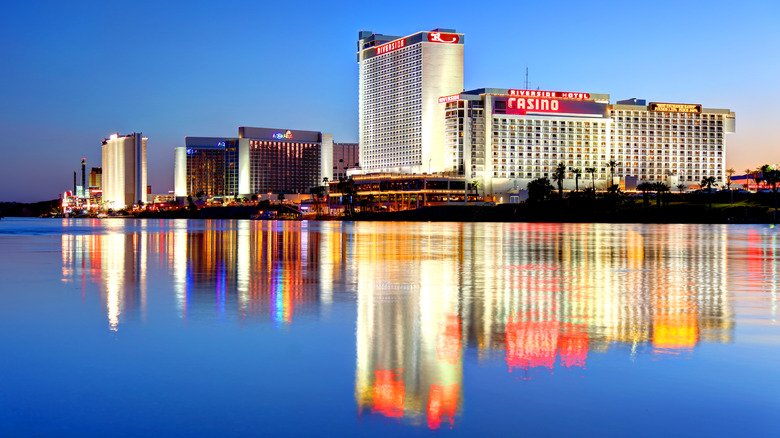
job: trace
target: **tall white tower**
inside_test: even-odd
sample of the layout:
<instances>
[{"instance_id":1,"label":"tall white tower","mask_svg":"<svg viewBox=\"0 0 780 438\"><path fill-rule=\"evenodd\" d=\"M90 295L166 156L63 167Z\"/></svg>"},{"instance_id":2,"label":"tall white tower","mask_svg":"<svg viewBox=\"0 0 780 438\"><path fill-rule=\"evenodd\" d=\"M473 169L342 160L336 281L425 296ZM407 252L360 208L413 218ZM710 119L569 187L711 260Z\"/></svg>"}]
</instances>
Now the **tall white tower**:
<instances>
[{"instance_id":1,"label":"tall white tower","mask_svg":"<svg viewBox=\"0 0 780 438\"><path fill-rule=\"evenodd\" d=\"M361 168L370 172L400 172L417 173L441 171L445 169L444 121L444 105L439 103L439 97L459 93L463 90L463 53L464 35L450 29L437 29L429 32L420 32L404 37L375 34L370 31L360 31L359 36L357 58L359 65L359 135Z\"/></svg>"},{"instance_id":2,"label":"tall white tower","mask_svg":"<svg viewBox=\"0 0 780 438\"><path fill-rule=\"evenodd\" d=\"M126 136L113 135L102 141L102 180L103 188L102 197L106 208L120 209L141 202L146 202L147 173L147 138L143 137L141 133L133 133Z\"/></svg>"}]
</instances>

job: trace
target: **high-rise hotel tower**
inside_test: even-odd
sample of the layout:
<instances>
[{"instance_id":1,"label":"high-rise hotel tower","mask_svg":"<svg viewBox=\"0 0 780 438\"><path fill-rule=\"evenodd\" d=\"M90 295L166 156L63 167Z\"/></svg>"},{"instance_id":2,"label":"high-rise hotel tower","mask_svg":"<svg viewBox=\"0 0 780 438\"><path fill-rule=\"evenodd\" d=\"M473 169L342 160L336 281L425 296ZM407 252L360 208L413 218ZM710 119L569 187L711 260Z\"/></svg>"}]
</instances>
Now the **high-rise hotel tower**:
<instances>
[{"instance_id":1,"label":"high-rise hotel tower","mask_svg":"<svg viewBox=\"0 0 780 438\"><path fill-rule=\"evenodd\" d=\"M103 187L102 196L106 208L121 209L134 204L145 203L147 199L146 195L147 181L147 138L140 133L133 133L125 136L114 134L102 141L102 183Z\"/></svg>"},{"instance_id":2,"label":"high-rise hotel tower","mask_svg":"<svg viewBox=\"0 0 780 438\"><path fill-rule=\"evenodd\" d=\"M404 37L375 34L370 31L361 31L359 35L357 57L359 65L359 160L362 170L370 172L394 172L417 173L441 171L445 169L444 106L439 104L438 97L461 92L463 88L463 51L464 35L451 29L438 29L428 32L420 32Z\"/></svg>"}]
</instances>

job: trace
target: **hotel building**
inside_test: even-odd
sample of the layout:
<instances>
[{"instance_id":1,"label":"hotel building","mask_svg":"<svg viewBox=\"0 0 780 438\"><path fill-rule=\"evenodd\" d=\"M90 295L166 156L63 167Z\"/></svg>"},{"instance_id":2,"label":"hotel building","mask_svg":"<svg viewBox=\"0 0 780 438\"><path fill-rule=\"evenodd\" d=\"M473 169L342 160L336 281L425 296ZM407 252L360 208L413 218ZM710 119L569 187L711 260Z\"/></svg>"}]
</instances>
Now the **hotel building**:
<instances>
[{"instance_id":1,"label":"hotel building","mask_svg":"<svg viewBox=\"0 0 780 438\"><path fill-rule=\"evenodd\" d=\"M249 197L253 194L270 193L308 193L310 188L322 184L323 177L333 178L332 159L332 135L319 132L265 128L239 127L237 138L202 137L185 137L186 146L175 148L175 193L178 198L202 192L209 197L221 195Z\"/></svg>"},{"instance_id":2,"label":"hotel building","mask_svg":"<svg viewBox=\"0 0 780 438\"><path fill-rule=\"evenodd\" d=\"M333 143L333 179L346 178L347 176L347 170L357 168L360 166L359 159L359 143Z\"/></svg>"},{"instance_id":3,"label":"hotel building","mask_svg":"<svg viewBox=\"0 0 780 438\"><path fill-rule=\"evenodd\" d=\"M633 189L637 182L662 182L674 187L682 182L687 188L699 183L704 176L713 176L718 184L725 182L725 133L734 132L734 113L728 110L716 109L702 109L701 105L650 103L635 99L609 106L609 94L484 88L440 97L440 104L445 107L446 162L445 169L482 182L488 195L498 196L525 188L531 180L543 177L551 178L556 167L563 162L567 168L564 185L568 189L575 189L575 176L572 170L578 168L582 171L579 187L595 185L597 189L605 189L611 177L616 185L622 181L624 188ZM617 164L612 170L607 163L613 159Z\"/></svg>"},{"instance_id":4,"label":"hotel building","mask_svg":"<svg viewBox=\"0 0 780 438\"><path fill-rule=\"evenodd\" d=\"M102 173L101 180L103 188L102 198L106 208L121 209L142 202L146 202L147 174L147 138L143 137L141 133L133 133L125 136L114 134L102 141Z\"/></svg>"},{"instance_id":5,"label":"hotel building","mask_svg":"<svg viewBox=\"0 0 780 438\"><path fill-rule=\"evenodd\" d=\"M610 115L615 127L611 141L613 145L615 159L618 163L616 172L627 177L634 176L638 181L663 182L673 187L681 184L687 188L698 185L704 177L714 177L718 186L725 185L726 134L735 132L735 113L729 110L705 108L696 104L648 103L639 99L629 99L610 106Z\"/></svg>"},{"instance_id":6,"label":"hotel building","mask_svg":"<svg viewBox=\"0 0 780 438\"><path fill-rule=\"evenodd\" d=\"M460 92L463 88L463 34L449 29L438 29L428 32L419 32L403 37L375 34L370 31L360 31L357 49L357 60L359 64L359 124L360 164L363 171L374 172L418 173L444 170L444 109L438 102L438 97Z\"/></svg>"}]
</instances>

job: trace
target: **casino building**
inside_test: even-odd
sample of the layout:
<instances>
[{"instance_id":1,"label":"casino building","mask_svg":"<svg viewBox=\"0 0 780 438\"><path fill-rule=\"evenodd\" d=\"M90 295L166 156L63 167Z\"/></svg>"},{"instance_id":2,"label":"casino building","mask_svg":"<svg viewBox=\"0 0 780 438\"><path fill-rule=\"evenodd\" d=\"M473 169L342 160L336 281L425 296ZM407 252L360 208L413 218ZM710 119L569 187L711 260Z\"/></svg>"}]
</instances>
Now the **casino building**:
<instances>
[{"instance_id":1,"label":"casino building","mask_svg":"<svg viewBox=\"0 0 780 438\"><path fill-rule=\"evenodd\" d=\"M359 163L365 172L419 173L444 170L444 108L438 102L438 97L463 91L463 34L450 29L437 29L429 32L419 32L404 37L375 34L370 31L360 31L357 46L357 60L359 64L359 138L360 152Z\"/></svg>"},{"instance_id":2,"label":"casino building","mask_svg":"<svg viewBox=\"0 0 780 438\"><path fill-rule=\"evenodd\" d=\"M185 146L175 148L175 193L178 198L203 192L207 196L249 197L253 194L274 193L308 193L310 188L322 184L323 176L332 179L332 135L314 131L244 127L239 127L237 138L206 137L185 137Z\"/></svg>"},{"instance_id":3,"label":"casino building","mask_svg":"<svg viewBox=\"0 0 780 438\"><path fill-rule=\"evenodd\" d=\"M596 184L596 189L604 190L610 178L628 189L635 188L636 182L663 182L673 187L682 184L687 187L698 184L704 176L713 176L720 185L725 181L725 133L734 132L734 112L720 109L702 109L700 105L657 103L646 104L643 100L634 99L609 106L609 94L483 88L440 97L439 101L445 108L445 170L466 176L469 181L482 181L486 194L495 196L500 203L502 196L526 188L528 182L536 178L551 177L559 162L567 166L565 189L575 189L575 176L572 170L578 168L582 171L578 186L582 188ZM617 164L613 170L607 163L614 160Z\"/></svg>"}]
</instances>

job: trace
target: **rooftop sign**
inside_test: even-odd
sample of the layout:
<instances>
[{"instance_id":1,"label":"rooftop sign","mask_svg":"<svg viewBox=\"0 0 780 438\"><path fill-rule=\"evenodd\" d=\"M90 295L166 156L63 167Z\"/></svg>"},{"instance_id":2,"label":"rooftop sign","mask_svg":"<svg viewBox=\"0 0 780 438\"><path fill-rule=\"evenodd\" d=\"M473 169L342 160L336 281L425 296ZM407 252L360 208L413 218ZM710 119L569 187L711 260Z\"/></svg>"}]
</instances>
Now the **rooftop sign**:
<instances>
[{"instance_id":1,"label":"rooftop sign","mask_svg":"<svg viewBox=\"0 0 780 438\"><path fill-rule=\"evenodd\" d=\"M652 111L666 112L685 113L702 113L702 106L697 104L686 104L664 103L650 103L649 108Z\"/></svg>"},{"instance_id":2,"label":"rooftop sign","mask_svg":"<svg viewBox=\"0 0 780 438\"><path fill-rule=\"evenodd\" d=\"M398 39L400 40L393 41L376 47L376 55L380 55L386 53L405 47L406 39Z\"/></svg>"},{"instance_id":3,"label":"rooftop sign","mask_svg":"<svg viewBox=\"0 0 780 438\"><path fill-rule=\"evenodd\" d=\"M534 90L517 90L509 89L509 96L537 97L546 98L574 99L583 100L591 99L589 93L571 92L544 91Z\"/></svg>"},{"instance_id":4,"label":"rooftop sign","mask_svg":"<svg viewBox=\"0 0 780 438\"><path fill-rule=\"evenodd\" d=\"M445 33L437 32L431 32L427 34L428 42L457 44L459 40L458 34Z\"/></svg>"},{"instance_id":5,"label":"rooftop sign","mask_svg":"<svg viewBox=\"0 0 780 438\"><path fill-rule=\"evenodd\" d=\"M443 96L438 98L438 102L441 103L445 103L452 102L460 100L460 94L455 94L453 95Z\"/></svg>"}]
</instances>

